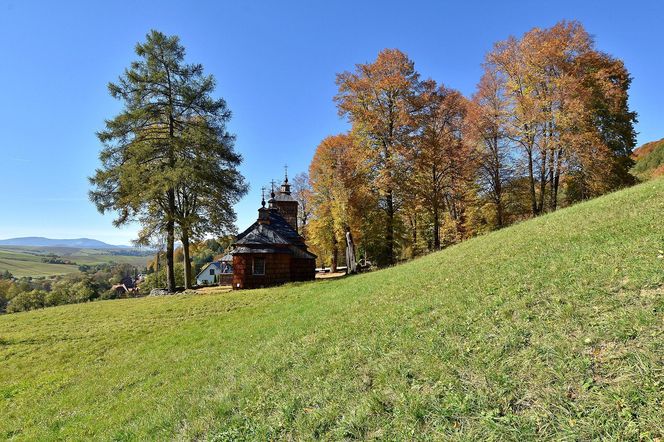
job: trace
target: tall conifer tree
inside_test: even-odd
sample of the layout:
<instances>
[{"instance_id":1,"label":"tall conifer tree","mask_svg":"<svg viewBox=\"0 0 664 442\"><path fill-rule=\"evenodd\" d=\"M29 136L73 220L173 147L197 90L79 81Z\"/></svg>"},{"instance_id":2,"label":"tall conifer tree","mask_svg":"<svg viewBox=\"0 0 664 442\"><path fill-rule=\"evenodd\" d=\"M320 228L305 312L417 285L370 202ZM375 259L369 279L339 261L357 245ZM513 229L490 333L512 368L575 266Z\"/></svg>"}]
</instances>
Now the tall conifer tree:
<instances>
[{"instance_id":1,"label":"tall conifer tree","mask_svg":"<svg viewBox=\"0 0 664 442\"><path fill-rule=\"evenodd\" d=\"M244 191L244 182L235 169L241 159L233 150L233 138L224 128L231 115L224 100L212 98L215 82L212 76L204 74L202 64L185 64L185 50L177 36L168 36L153 30L148 34L144 43L136 44L137 61L133 61L116 83L109 83L110 95L123 102L124 108L118 115L106 122L106 128L97 134L104 147L100 154L102 166L90 180L93 187L89 196L100 212L113 211L119 213L113 224L119 226L138 219L143 225L155 226L166 235L167 289L171 292L175 291L174 259L173 254L177 222L182 220L178 210L178 191L189 183L189 188L216 188L226 185L235 194L230 196L230 200ZM201 156L211 155L219 170L227 170L237 186L218 180L219 174L202 171L191 181L191 169Z\"/></svg>"}]
</instances>

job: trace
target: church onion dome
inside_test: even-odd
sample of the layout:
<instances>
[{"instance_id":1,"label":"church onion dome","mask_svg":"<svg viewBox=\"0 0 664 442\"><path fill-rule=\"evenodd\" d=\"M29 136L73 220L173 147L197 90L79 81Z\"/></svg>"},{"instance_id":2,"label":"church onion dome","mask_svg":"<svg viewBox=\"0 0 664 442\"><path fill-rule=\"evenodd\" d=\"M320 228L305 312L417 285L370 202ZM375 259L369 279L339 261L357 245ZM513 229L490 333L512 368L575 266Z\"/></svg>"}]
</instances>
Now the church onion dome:
<instances>
[{"instance_id":1,"label":"church onion dome","mask_svg":"<svg viewBox=\"0 0 664 442\"><path fill-rule=\"evenodd\" d=\"M268 200L268 204L269 208L273 209L276 207L275 204L277 200L275 198L275 192L273 191L272 190L270 199Z\"/></svg>"}]
</instances>

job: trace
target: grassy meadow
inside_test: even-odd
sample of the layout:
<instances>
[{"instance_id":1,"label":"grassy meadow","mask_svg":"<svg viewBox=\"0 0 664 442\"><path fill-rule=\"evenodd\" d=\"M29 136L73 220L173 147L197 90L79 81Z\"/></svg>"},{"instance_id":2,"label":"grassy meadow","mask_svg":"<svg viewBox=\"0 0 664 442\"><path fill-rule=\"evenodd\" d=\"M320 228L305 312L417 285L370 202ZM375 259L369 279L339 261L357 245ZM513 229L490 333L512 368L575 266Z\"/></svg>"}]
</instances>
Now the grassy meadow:
<instances>
[{"instance_id":1,"label":"grassy meadow","mask_svg":"<svg viewBox=\"0 0 664 442\"><path fill-rule=\"evenodd\" d=\"M0 316L0 439L31 440L74 439L129 440L166 439L257 440L343 439L418 440L530 440L538 438L561 440L648 440L664 436L664 179L659 179L493 233L393 268L351 277L261 290L106 301Z\"/></svg>"},{"instance_id":2,"label":"grassy meadow","mask_svg":"<svg viewBox=\"0 0 664 442\"><path fill-rule=\"evenodd\" d=\"M113 262L120 263L127 263L138 266L145 266L150 257L144 256L122 255L113 255L106 250L96 249L83 249L63 247L34 247L0 246L0 272L7 270L16 277L30 276L35 277L60 275L79 272L78 266L83 264L94 265ZM55 254L62 258L76 263L76 265L44 263L41 258L46 258L50 254Z\"/></svg>"}]
</instances>

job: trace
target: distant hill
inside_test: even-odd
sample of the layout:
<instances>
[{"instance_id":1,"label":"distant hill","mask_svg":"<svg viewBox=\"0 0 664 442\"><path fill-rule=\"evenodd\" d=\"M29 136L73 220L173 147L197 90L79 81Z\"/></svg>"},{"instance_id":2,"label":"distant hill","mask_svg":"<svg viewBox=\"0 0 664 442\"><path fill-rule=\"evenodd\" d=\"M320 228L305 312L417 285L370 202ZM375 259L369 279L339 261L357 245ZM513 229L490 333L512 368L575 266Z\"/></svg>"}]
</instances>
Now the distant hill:
<instances>
[{"instance_id":1,"label":"distant hill","mask_svg":"<svg viewBox=\"0 0 664 442\"><path fill-rule=\"evenodd\" d=\"M657 176L661 176L664 175L664 138L660 140L647 143L634 150L632 157L635 161L635 164L631 170L632 174L641 180L647 180Z\"/></svg>"},{"instance_id":2,"label":"distant hill","mask_svg":"<svg viewBox=\"0 0 664 442\"><path fill-rule=\"evenodd\" d=\"M101 241L87 238L69 239L53 239L41 237L22 237L18 238L13 238L2 240L0 240L0 245L11 246L49 247L67 247L89 249L115 249L132 248L124 245L113 245L105 243Z\"/></svg>"}]
</instances>

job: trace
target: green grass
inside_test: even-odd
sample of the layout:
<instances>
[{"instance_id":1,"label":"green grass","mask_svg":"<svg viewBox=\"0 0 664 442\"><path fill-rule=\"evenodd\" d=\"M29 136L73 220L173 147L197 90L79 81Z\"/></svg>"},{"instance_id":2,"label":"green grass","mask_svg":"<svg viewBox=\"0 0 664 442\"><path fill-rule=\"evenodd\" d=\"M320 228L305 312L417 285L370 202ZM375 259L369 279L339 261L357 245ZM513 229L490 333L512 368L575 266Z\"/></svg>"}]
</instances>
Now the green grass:
<instances>
[{"instance_id":1,"label":"green grass","mask_svg":"<svg viewBox=\"0 0 664 442\"><path fill-rule=\"evenodd\" d=\"M78 439L127 440L168 439L261 440L281 439L494 440L554 439L559 440L646 440L664 436L664 258L664 180L660 179L490 234L394 268L348 278L259 290L212 295L186 295L110 301L60 307L0 317L0 437L21 440Z\"/></svg>"},{"instance_id":2,"label":"green grass","mask_svg":"<svg viewBox=\"0 0 664 442\"><path fill-rule=\"evenodd\" d=\"M120 263L127 263L138 266L144 267L149 259L147 256L113 255L104 250L55 247L34 247L0 246L0 272L7 270L17 277L29 276L33 277L50 276L79 272L78 265L85 264L94 265L113 262ZM55 264L40 262L47 254L55 254L76 263L76 265Z\"/></svg>"}]
</instances>

